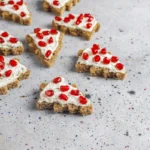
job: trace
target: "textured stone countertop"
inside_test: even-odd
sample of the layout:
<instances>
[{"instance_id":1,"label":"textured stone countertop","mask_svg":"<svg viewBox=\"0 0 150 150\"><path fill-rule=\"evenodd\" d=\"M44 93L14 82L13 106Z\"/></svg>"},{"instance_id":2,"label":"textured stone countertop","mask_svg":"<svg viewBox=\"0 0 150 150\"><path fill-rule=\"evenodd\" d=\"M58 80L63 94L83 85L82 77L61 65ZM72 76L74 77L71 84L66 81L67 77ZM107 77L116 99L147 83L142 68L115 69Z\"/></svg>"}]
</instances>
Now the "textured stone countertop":
<instances>
[{"instance_id":1,"label":"textured stone countertop","mask_svg":"<svg viewBox=\"0 0 150 150\"><path fill-rule=\"evenodd\" d=\"M31 72L31 78L20 82L20 87L10 91L6 96L0 96L0 150L150 150L150 20L149 16L150 12L150 0L83 0L75 7L71 11L71 13L90 13L94 14L101 24L101 30L93 36L92 41L87 41L80 37L74 37L66 35L64 39L64 45L54 66L50 69L44 68L34 55L28 52L28 47L25 41L25 35L33 31L33 27L49 28L54 17L54 13L47 13L42 10L42 4L40 0L28 0L29 7L33 17L32 25L28 26L19 25L10 21L5 21L0 18L0 29L5 30L22 40L25 47L25 53L18 57L24 65L30 68ZM50 111L38 111L35 106L39 93L39 86L41 82L51 80L54 76L63 75L69 82L77 84L81 91L85 92L87 97L91 99L93 103L94 111L92 115L84 117L78 115L60 114L54 113ZM118 81L110 79L106 80L102 78L90 77L88 73L79 73L75 72L75 63L77 59L77 52L79 49L86 48L94 43L98 43L110 50L114 54L119 56L121 61L125 64L128 73L126 79L122 81ZM66 11L64 15L69 14Z\"/></svg>"}]
</instances>

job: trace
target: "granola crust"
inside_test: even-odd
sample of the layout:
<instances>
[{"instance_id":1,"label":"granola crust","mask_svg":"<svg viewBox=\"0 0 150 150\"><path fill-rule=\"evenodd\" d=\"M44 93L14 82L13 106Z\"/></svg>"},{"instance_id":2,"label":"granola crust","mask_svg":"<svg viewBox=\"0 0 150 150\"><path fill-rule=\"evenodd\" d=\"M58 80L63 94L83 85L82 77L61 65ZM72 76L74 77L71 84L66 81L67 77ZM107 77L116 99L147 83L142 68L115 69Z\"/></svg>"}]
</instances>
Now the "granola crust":
<instances>
[{"instance_id":1,"label":"granola crust","mask_svg":"<svg viewBox=\"0 0 150 150\"><path fill-rule=\"evenodd\" d=\"M64 34L62 33L60 33L60 37L58 42L58 46L54 52L52 57L49 59L45 59L45 58L41 52L41 51L36 45L34 42L34 41L30 35L28 35L26 36L26 40L30 48L30 51L36 55L38 59L42 62L42 64L49 68L54 64L58 55L60 50L61 50L63 44L62 42Z\"/></svg>"},{"instance_id":2,"label":"granola crust","mask_svg":"<svg viewBox=\"0 0 150 150\"><path fill-rule=\"evenodd\" d=\"M24 51L24 47L22 46L18 46L20 47L12 48L0 48L0 55L5 55L3 56L12 55L21 55Z\"/></svg>"},{"instance_id":3,"label":"granola crust","mask_svg":"<svg viewBox=\"0 0 150 150\"><path fill-rule=\"evenodd\" d=\"M81 36L85 38L86 40L90 40L94 33L99 31L100 27L100 25L101 24L97 23L91 32L86 31L79 29L70 28L63 25L60 25L54 21L52 21L52 25L55 29L59 30L64 33L71 34L73 36Z\"/></svg>"},{"instance_id":4,"label":"granola crust","mask_svg":"<svg viewBox=\"0 0 150 150\"><path fill-rule=\"evenodd\" d=\"M23 19L19 16L15 14L13 14L7 11L2 11L0 8L0 16L5 20L11 20L15 22L19 23L23 25L30 25L31 23L32 17L31 16L31 12L30 14L30 18L24 19Z\"/></svg>"},{"instance_id":5,"label":"granola crust","mask_svg":"<svg viewBox=\"0 0 150 150\"><path fill-rule=\"evenodd\" d=\"M79 1L80 3L80 0L71 0L65 4L66 5L60 8L56 8L54 7L44 0L43 1L43 8L46 12L47 11L53 12L60 16L64 13L65 10L70 11L74 5L75 6Z\"/></svg>"},{"instance_id":6,"label":"granola crust","mask_svg":"<svg viewBox=\"0 0 150 150\"><path fill-rule=\"evenodd\" d=\"M58 103L53 103L43 102L39 102L38 100L37 104L37 108L40 110L47 109L53 109L55 113L56 112L70 112L68 113L73 114L77 113L80 114L84 116L84 115L88 115L92 113L92 105L86 106L82 107L84 106L78 106L71 104L62 105ZM40 86L40 91L42 91L47 84L48 83L42 83ZM71 85L75 87L76 87L75 83L74 85Z\"/></svg>"},{"instance_id":7,"label":"granola crust","mask_svg":"<svg viewBox=\"0 0 150 150\"><path fill-rule=\"evenodd\" d=\"M120 80L123 80L125 77L127 75L119 72L115 73L116 72L109 72L109 69L107 68L103 68L99 67L89 66L84 64L76 63L75 68L76 66L76 71L79 72L90 72L90 75L93 76L98 76L103 77L107 79L108 78L112 78ZM79 50L78 55L79 56L81 56L83 51L84 50Z\"/></svg>"},{"instance_id":8,"label":"granola crust","mask_svg":"<svg viewBox=\"0 0 150 150\"><path fill-rule=\"evenodd\" d=\"M28 79L30 74L30 72L28 69L27 71L19 76L18 79L11 83L5 86L0 88L0 95L2 95L7 94L8 90L18 87L19 83L19 81L26 79Z\"/></svg>"}]
</instances>

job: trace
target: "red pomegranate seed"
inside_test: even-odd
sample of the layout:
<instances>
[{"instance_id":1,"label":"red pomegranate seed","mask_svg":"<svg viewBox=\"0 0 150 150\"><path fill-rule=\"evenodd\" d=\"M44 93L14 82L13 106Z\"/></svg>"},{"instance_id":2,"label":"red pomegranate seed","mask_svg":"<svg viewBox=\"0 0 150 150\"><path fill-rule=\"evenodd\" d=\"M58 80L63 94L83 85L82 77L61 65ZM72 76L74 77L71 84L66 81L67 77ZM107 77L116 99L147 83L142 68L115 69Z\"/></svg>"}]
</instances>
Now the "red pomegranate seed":
<instances>
[{"instance_id":1,"label":"red pomegranate seed","mask_svg":"<svg viewBox=\"0 0 150 150\"><path fill-rule=\"evenodd\" d=\"M90 17L92 15L88 14L84 14L84 17Z\"/></svg>"},{"instance_id":2,"label":"red pomegranate seed","mask_svg":"<svg viewBox=\"0 0 150 150\"><path fill-rule=\"evenodd\" d=\"M82 20L84 16L83 14L80 14L78 17L79 20Z\"/></svg>"},{"instance_id":3,"label":"red pomegranate seed","mask_svg":"<svg viewBox=\"0 0 150 150\"><path fill-rule=\"evenodd\" d=\"M80 95L79 94L79 90L71 90L70 94L76 96Z\"/></svg>"},{"instance_id":4,"label":"red pomegranate seed","mask_svg":"<svg viewBox=\"0 0 150 150\"><path fill-rule=\"evenodd\" d=\"M49 45L50 44L54 42L53 37L50 37L48 40Z\"/></svg>"},{"instance_id":5,"label":"red pomegranate seed","mask_svg":"<svg viewBox=\"0 0 150 150\"><path fill-rule=\"evenodd\" d=\"M23 0L21 0L16 3L21 6L22 4L23 6Z\"/></svg>"},{"instance_id":6,"label":"red pomegranate seed","mask_svg":"<svg viewBox=\"0 0 150 150\"><path fill-rule=\"evenodd\" d=\"M12 67L18 66L16 65L18 64L17 61L13 60L10 60L9 63Z\"/></svg>"},{"instance_id":7,"label":"red pomegranate seed","mask_svg":"<svg viewBox=\"0 0 150 150\"><path fill-rule=\"evenodd\" d=\"M41 29L39 28L35 28L34 31L34 33L36 33L40 32Z\"/></svg>"},{"instance_id":8,"label":"red pomegranate seed","mask_svg":"<svg viewBox=\"0 0 150 150\"><path fill-rule=\"evenodd\" d=\"M80 96L79 98L79 102L82 104L86 104L87 103L87 99L83 96Z\"/></svg>"},{"instance_id":9,"label":"red pomegranate seed","mask_svg":"<svg viewBox=\"0 0 150 150\"><path fill-rule=\"evenodd\" d=\"M43 31L43 33L42 31L43 35L47 36L48 35L50 34L50 31Z\"/></svg>"},{"instance_id":10,"label":"red pomegranate seed","mask_svg":"<svg viewBox=\"0 0 150 150\"><path fill-rule=\"evenodd\" d=\"M5 42L3 38L0 37L0 44L1 44Z\"/></svg>"},{"instance_id":11,"label":"red pomegranate seed","mask_svg":"<svg viewBox=\"0 0 150 150\"><path fill-rule=\"evenodd\" d=\"M100 54L106 54L107 52L106 48L102 48L100 52Z\"/></svg>"},{"instance_id":12,"label":"red pomegranate seed","mask_svg":"<svg viewBox=\"0 0 150 150\"><path fill-rule=\"evenodd\" d=\"M56 84L61 82L62 81L61 77L57 77L53 79L53 83L55 83Z\"/></svg>"},{"instance_id":13,"label":"red pomegranate seed","mask_svg":"<svg viewBox=\"0 0 150 150\"><path fill-rule=\"evenodd\" d=\"M117 63L115 67L119 70L122 70L124 67L124 65L120 63Z\"/></svg>"},{"instance_id":14,"label":"red pomegranate seed","mask_svg":"<svg viewBox=\"0 0 150 150\"><path fill-rule=\"evenodd\" d=\"M101 59L102 58L98 55L97 54L94 58L95 63L96 62L99 62Z\"/></svg>"},{"instance_id":15,"label":"red pomegranate seed","mask_svg":"<svg viewBox=\"0 0 150 150\"><path fill-rule=\"evenodd\" d=\"M78 20L74 23L77 25L81 24L83 22L79 19L76 19Z\"/></svg>"},{"instance_id":16,"label":"red pomegranate seed","mask_svg":"<svg viewBox=\"0 0 150 150\"><path fill-rule=\"evenodd\" d=\"M120 59L116 56L112 56L111 58L111 62L115 63Z\"/></svg>"},{"instance_id":17,"label":"red pomegranate seed","mask_svg":"<svg viewBox=\"0 0 150 150\"><path fill-rule=\"evenodd\" d=\"M55 20L60 21L62 20L62 18L58 16L55 16Z\"/></svg>"},{"instance_id":18,"label":"red pomegranate seed","mask_svg":"<svg viewBox=\"0 0 150 150\"><path fill-rule=\"evenodd\" d=\"M46 47L47 44L43 41L39 41L38 44L40 47Z\"/></svg>"},{"instance_id":19,"label":"red pomegranate seed","mask_svg":"<svg viewBox=\"0 0 150 150\"><path fill-rule=\"evenodd\" d=\"M21 12L20 15L21 17L25 17L26 15L26 13L25 12Z\"/></svg>"},{"instance_id":20,"label":"red pomegranate seed","mask_svg":"<svg viewBox=\"0 0 150 150\"><path fill-rule=\"evenodd\" d=\"M88 22L89 22L93 21L94 17L92 16L90 16L87 21Z\"/></svg>"},{"instance_id":21,"label":"red pomegranate seed","mask_svg":"<svg viewBox=\"0 0 150 150\"><path fill-rule=\"evenodd\" d=\"M65 17L63 21L66 23L70 22L70 18L69 17Z\"/></svg>"},{"instance_id":22,"label":"red pomegranate seed","mask_svg":"<svg viewBox=\"0 0 150 150\"><path fill-rule=\"evenodd\" d=\"M63 85L61 86L60 87L60 91L65 92L69 90L69 86L67 85Z\"/></svg>"},{"instance_id":23,"label":"red pomegranate seed","mask_svg":"<svg viewBox=\"0 0 150 150\"><path fill-rule=\"evenodd\" d=\"M41 33L37 33L36 36L37 38L42 39L43 39L43 34Z\"/></svg>"},{"instance_id":24,"label":"red pomegranate seed","mask_svg":"<svg viewBox=\"0 0 150 150\"><path fill-rule=\"evenodd\" d=\"M60 94L59 97L60 101L61 100L67 101L68 99L67 95L63 94Z\"/></svg>"},{"instance_id":25,"label":"red pomegranate seed","mask_svg":"<svg viewBox=\"0 0 150 150\"><path fill-rule=\"evenodd\" d=\"M20 9L19 8L19 6L15 4L14 6L13 4L13 9L16 10Z\"/></svg>"},{"instance_id":26,"label":"red pomegranate seed","mask_svg":"<svg viewBox=\"0 0 150 150\"><path fill-rule=\"evenodd\" d=\"M47 90L46 92L45 90L45 95L49 97L52 97L54 95L54 91L52 90Z\"/></svg>"},{"instance_id":27,"label":"red pomegranate seed","mask_svg":"<svg viewBox=\"0 0 150 150\"><path fill-rule=\"evenodd\" d=\"M47 52L45 54L46 57L48 58L51 54L52 53L51 50L47 50Z\"/></svg>"},{"instance_id":28,"label":"red pomegranate seed","mask_svg":"<svg viewBox=\"0 0 150 150\"><path fill-rule=\"evenodd\" d=\"M104 57L103 62L105 64L109 64L110 63L110 59L106 57Z\"/></svg>"},{"instance_id":29,"label":"red pomegranate seed","mask_svg":"<svg viewBox=\"0 0 150 150\"><path fill-rule=\"evenodd\" d=\"M4 59L4 58L1 54L0 57L0 61L2 61L3 63Z\"/></svg>"},{"instance_id":30,"label":"red pomegranate seed","mask_svg":"<svg viewBox=\"0 0 150 150\"><path fill-rule=\"evenodd\" d=\"M6 78L7 77L11 76L12 72L12 70L7 70L5 73Z\"/></svg>"},{"instance_id":31,"label":"red pomegranate seed","mask_svg":"<svg viewBox=\"0 0 150 150\"><path fill-rule=\"evenodd\" d=\"M13 5L15 3L13 2L15 1L11 0L8 2L8 4Z\"/></svg>"},{"instance_id":32,"label":"red pomegranate seed","mask_svg":"<svg viewBox=\"0 0 150 150\"><path fill-rule=\"evenodd\" d=\"M59 5L59 1L58 0L54 0L53 3L53 5L58 6Z\"/></svg>"},{"instance_id":33,"label":"red pomegranate seed","mask_svg":"<svg viewBox=\"0 0 150 150\"><path fill-rule=\"evenodd\" d=\"M4 2L0 2L0 6L5 6L5 3Z\"/></svg>"},{"instance_id":34,"label":"red pomegranate seed","mask_svg":"<svg viewBox=\"0 0 150 150\"><path fill-rule=\"evenodd\" d=\"M98 53L99 47L98 45L94 44L92 48L91 47L92 53L93 55L94 53L94 55Z\"/></svg>"},{"instance_id":35,"label":"red pomegranate seed","mask_svg":"<svg viewBox=\"0 0 150 150\"><path fill-rule=\"evenodd\" d=\"M89 56L88 53L83 53L82 57L84 60L88 60Z\"/></svg>"},{"instance_id":36,"label":"red pomegranate seed","mask_svg":"<svg viewBox=\"0 0 150 150\"><path fill-rule=\"evenodd\" d=\"M100 49L100 46L97 44L93 44L93 48L98 49Z\"/></svg>"},{"instance_id":37,"label":"red pomegranate seed","mask_svg":"<svg viewBox=\"0 0 150 150\"><path fill-rule=\"evenodd\" d=\"M5 67L5 63L2 61L0 61L0 70L3 70Z\"/></svg>"},{"instance_id":38,"label":"red pomegranate seed","mask_svg":"<svg viewBox=\"0 0 150 150\"><path fill-rule=\"evenodd\" d=\"M55 29L51 29L50 32L50 34L57 34L59 32Z\"/></svg>"},{"instance_id":39,"label":"red pomegranate seed","mask_svg":"<svg viewBox=\"0 0 150 150\"><path fill-rule=\"evenodd\" d=\"M10 36L9 35L8 32L3 32L1 35L1 36L6 37Z\"/></svg>"},{"instance_id":40,"label":"red pomegranate seed","mask_svg":"<svg viewBox=\"0 0 150 150\"><path fill-rule=\"evenodd\" d=\"M14 44L18 42L18 39L13 37L12 36L9 40L9 42L13 43Z\"/></svg>"},{"instance_id":41,"label":"red pomegranate seed","mask_svg":"<svg viewBox=\"0 0 150 150\"><path fill-rule=\"evenodd\" d=\"M75 17L75 16L71 14L70 13L68 17L71 19L74 19Z\"/></svg>"},{"instance_id":42,"label":"red pomegranate seed","mask_svg":"<svg viewBox=\"0 0 150 150\"><path fill-rule=\"evenodd\" d=\"M87 23L86 26L87 29L90 29L92 25L92 23Z\"/></svg>"}]
</instances>

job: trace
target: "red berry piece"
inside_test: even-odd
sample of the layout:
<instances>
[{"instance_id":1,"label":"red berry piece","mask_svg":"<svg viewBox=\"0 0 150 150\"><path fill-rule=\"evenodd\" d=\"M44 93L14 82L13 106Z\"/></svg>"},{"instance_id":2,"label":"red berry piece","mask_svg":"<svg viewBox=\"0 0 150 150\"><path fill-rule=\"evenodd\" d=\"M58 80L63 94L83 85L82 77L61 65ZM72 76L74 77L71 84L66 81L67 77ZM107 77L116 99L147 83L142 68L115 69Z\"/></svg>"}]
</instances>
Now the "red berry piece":
<instances>
[{"instance_id":1,"label":"red berry piece","mask_svg":"<svg viewBox=\"0 0 150 150\"><path fill-rule=\"evenodd\" d=\"M94 18L93 16L90 16L87 21L88 22L92 22Z\"/></svg>"},{"instance_id":2,"label":"red berry piece","mask_svg":"<svg viewBox=\"0 0 150 150\"><path fill-rule=\"evenodd\" d=\"M37 38L42 39L43 39L43 34L41 33L37 33L36 36Z\"/></svg>"},{"instance_id":3,"label":"red berry piece","mask_svg":"<svg viewBox=\"0 0 150 150\"><path fill-rule=\"evenodd\" d=\"M60 91L65 92L69 90L69 86L67 85L63 85L61 86L60 87Z\"/></svg>"},{"instance_id":4,"label":"red berry piece","mask_svg":"<svg viewBox=\"0 0 150 150\"><path fill-rule=\"evenodd\" d=\"M21 6L22 4L23 6L23 0L21 0L16 3Z\"/></svg>"},{"instance_id":5,"label":"red berry piece","mask_svg":"<svg viewBox=\"0 0 150 150\"><path fill-rule=\"evenodd\" d=\"M61 21L63 19L61 17L57 16L55 16L55 20L57 21Z\"/></svg>"},{"instance_id":6,"label":"red berry piece","mask_svg":"<svg viewBox=\"0 0 150 150\"><path fill-rule=\"evenodd\" d=\"M57 84L61 82L62 81L61 77L57 77L53 79L53 83Z\"/></svg>"},{"instance_id":7,"label":"red berry piece","mask_svg":"<svg viewBox=\"0 0 150 150\"><path fill-rule=\"evenodd\" d=\"M15 1L11 0L8 2L8 4L13 5L15 3L13 2Z\"/></svg>"},{"instance_id":8,"label":"red berry piece","mask_svg":"<svg viewBox=\"0 0 150 150\"><path fill-rule=\"evenodd\" d=\"M5 42L3 38L0 37L0 44L1 44Z\"/></svg>"},{"instance_id":9,"label":"red berry piece","mask_svg":"<svg viewBox=\"0 0 150 150\"><path fill-rule=\"evenodd\" d=\"M124 65L120 63L117 63L115 67L119 70L122 70L124 67Z\"/></svg>"},{"instance_id":10,"label":"red berry piece","mask_svg":"<svg viewBox=\"0 0 150 150\"><path fill-rule=\"evenodd\" d=\"M59 5L59 1L58 0L54 0L53 3L53 5L58 6Z\"/></svg>"},{"instance_id":11,"label":"red berry piece","mask_svg":"<svg viewBox=\"0 0 150 150\"><path fill-rule=\"evenodd\" d=\"M43 41L39 41L38 44L40 47L46 47L48 45Z\"/></svg>"},{"instance_id":12,"label":"red berry piece","mask_svg":"<svg viewBox=\"0 0 150 150\"><path fill-rule=\"evenodd\" d=\"M13 60L10 60L9 62L9 66L10 65L13 67L17 66L18 62L17 64L17 61Z\"/></svg>"},{"instance_id":13,"label":"red berry piece","mask_svg":"<svg viewBox=\"0 0 150 150\"><path fill-rule=\"evenodd\" d=\"M60 94L59 97L60 101L61 100L67 101L68 99L67 95L63 94Z\"/></svg>"},{"instance_id":14,"label":"red berry piece","mask_svg":"<svg viewBox=\"0 0 150 150\"><path fill-rule=\"evenodd\" d=\"M50 34L57 34L59 32L55 29L51 29L50 32Z\"/></svg>"},{"instance_id":15,"label":"red berry piece","mask_svg":"<svg viewBox=\"0 0 150 150\"><path fill-rule=\"evenodd\" d=\"M8 32L4 32L0 35L3 37L8 37L9 36Z\"/></svg>"},{"instance_id":16,"label":"red berry piece","mask_svg":"<svg viewBox=\"0 0 150 150\"><path fill-rule=\"evenodd\" d=\"M69 17L65 17L63 21L66 23L70 22L70 18Z\"/></svg>"},{"instance_id":17,"label":"red berry piece","mask_svg":"<svg viewBox=\"0 0 150 150\"><path fill-rule=\"evenodd\" d=\"M83 53L82 57L84 60L88 60L89 56L88 53Z\"/></svg>"},{"instance_id":18,"label":"red berry piece","mask_svg":"<svg viewBox=\"0 0 150 150\"><path fill-rule=\"evenodd\" d=\"M0 6L5 6L5 3L4 2L0 2Z\"/></svg>"},{"instance_id":19,"label":"red berry piece","mask_svg":"<svg viewBox=\"0 0 150 150\"><path fill-rule=\"evenodd\" d=\"M96 62L99 62L101 59L102 58L98 55L97 55L92 59Z\"/></svg>"},{"instance_id":20,"label":"red berry piece","mask_svg":"<svg viewBox=\"0 0 150 150\"><path fill-rule=\"evenodd\" d=\"M39 28L35 28L34 31L34 33L36 33L40 32L41 29Z\"/></svg>"},{"instance_id":21,"label":"red berry piece","mask_svg":"<svg viewBox=\"0 0 150 150\"><path fill-rule=\"evenodd\" d=\"M50 44L54 42L53 37L50 37L48 40L49 45Z\"/></svg>"},{"instance_id":22,"label":"red berry piece","mask_svg":"<svg viewBox=\"0 0 150 150\"><path fill-rule=\"evenodd\" d=\"M47 90L46 92L45 90L45 95L49 97L52 97L54 95L54 91L52 90Z\"/></svg>"},{"instance_id":23,"label":"red berry piece","mask_svg":"<svg viewBox=\"0 0 150 150\"><path fill-rule=\"evenodd\" d=\"M97 54L100 47L98 46L100 45L94 44L93 45L92 49L91 47L92 53L93 54Z\"/></svg>"},{"instance_id":24,"label":"red berry piece","mask_svg":"<svg viewBox=\"0 0 150 150\"><path fill-rule=\"evenodd\" d=\"M46 57L48 58L51 54L52 53L51 50L47 50L47 52L45 54Z\"/></svg>"},{"instance_id":25,"label":"red berry piece","mask_svg":"<svg viewBox=\"0 0 150 150\"><path fill-rule=\"evenodd\" d=\"M75 16L71 14L70 13L68 17L71 19L74 19L75 17Z\"/></svg>"},{"instance_id":26,"label":"red berry piece","mask_svg":"<svg viewBox=\"0 0 150 150\"><path fill-rule=\"evenodd\" d=\"M111 58L111 62L115 63L120 59L116 56L112 56Z\"/></svg>"},{"instance_id":27,"label":"red berry piece","mask_svg":"<svg viewBox=\"0 0 150 150\"><path fill-rule=\"evenodd\" d=\"M79 19L77 19L75 23L77 25L81 24L83 22Z\"/></svg>"},{"instance_id":28,"label":"red berry piece","mask_svg":"<svg viewBox=\"0 0 150 150\"><path fill-rule=\"evenodd\" d=\"M50 34L50 31L43 31L43 33L42 31L43 35L47 36L48 35Z\"/></svg>"},{"instance_id":29,"label":"red berry piece","mask_svg":"<svg viewBox=\"0 0 150 150\"><path fill-rule=\"evenodd\" d=\"M100 52L100 54L106 54L107 52L106 48L102 48Z\"/></svg>"},{"instance_id":30,"label":"red berry piece","mask_svg":"<svg viewBox=\"0 0 150 150\"><path fill-rule=\"evenodd\" d=\"M0 70L3 70L5 67L5 63L2 61L0 61Z\"/></svg>"},{"instance_id":31,"label":"red berry piece","mask_svg":"<svg viewBox=\"0 0 150 150\"><path fill-rule=\"evenodd\" d=\"M13 37L12 36L9 40L9 42L13 43L14 44L18 42L18 39Z\"/></svg>"},{"instance_id":32,"label":"red berry piece","mask_svg":"<svg viewBox=\"0 0 150 150\"><path fill-rule=\"evenodd\" d=\"M80 14L78 17L79 20L82 20L84 16L83 14Z\"/></svg>"},{"instance_id":33,"label":"red berry piece","mask_svg":"<svg viewBox=\"0 0 150 150\"><path fill-rule=\"evenodd\" d=\"M109 64L110 63L110 59L106 57L104 57L103 62L105 64Z\"/></svg>"},{"instance_id":34,"label":"red berry piece","mask_svg":"<svg viewBox=\"0 0 150 150\"><path fill-rule=\"evenodd\" d=\"M100 49L100 46L97 44L93 44L93 48L98 49Z\"/></svg>"},{"instance_id":35,"label":"red berry piece","mask_svg":"<svg viewBox=\"0 0 150 150\"><path fill-rule=\"evenodd\" d=\"M15 4L14 6L13 4L13 9L15 10L19 10L19 6Z\"/></svg>"},{"instance_id":36,"label":"red berry piece","mask_svg":"<svg viewBox=\"0 0 150 150\"><path fill-rule=\"evenodd\" d=\"M83 96L80 96L79 98L79 102L82 104L86 104L87 103L87 99Z\"/></svg>"},{"instance_id":37,"label":"red berry piece","mask_svg":"<svg viewBox=\"0 0 150 150\"><path fill-rule=\"evenodd\" d=\"M4 59L4 58L1 54L0 57L0 61L2 61L3 63Z\"/></svg>"},{"instance_id":38,"label":"red berry piece","mask_svg":"<svg viewBox=\"0 0 150 150\"><path fill-rule=\"evenodd\" d=\"M90 17L92 15L88 14L84 14L84 17Z\"/></svg>"},{"instance_id":39,"label":"red berry piece","mask_svg":"<svg viewBox=\"0 0 150 150\"><path fill-rule=\"evenodd\" d=\"M87 23L86 26L87 29L90 29L92 27L92 23Z\"/></svg>"},{"instance_id":40,"label":"red berry piece","mask_svg":"<svg viewBox=\"0 0 150 150\"><path fill-rule=\"evenodd\" d=\"M7 77L10 77L12 73L12 70L7 70L5 73L6 78Z\"/></svg>"},{"instance_id":41,"label":"red berry piece","mask_svg":"<svg viewBox=\"0 0 150 150\"><path fill-rule=\"evenodd\" d=\"M79 94L79 90L71 90L70 94L76 96L80 95Z\"/></svg>"},{"instance_id":42,"label":"red berry piece","mask_svg":"<svg viewBox=\"0 0 150 150\"><path fill-rule=\"evenodd\" d=\"M20 15L21 17L25 17L26 15L26 13L25 12L21 12Z\"/></svg>"}]
</instances>

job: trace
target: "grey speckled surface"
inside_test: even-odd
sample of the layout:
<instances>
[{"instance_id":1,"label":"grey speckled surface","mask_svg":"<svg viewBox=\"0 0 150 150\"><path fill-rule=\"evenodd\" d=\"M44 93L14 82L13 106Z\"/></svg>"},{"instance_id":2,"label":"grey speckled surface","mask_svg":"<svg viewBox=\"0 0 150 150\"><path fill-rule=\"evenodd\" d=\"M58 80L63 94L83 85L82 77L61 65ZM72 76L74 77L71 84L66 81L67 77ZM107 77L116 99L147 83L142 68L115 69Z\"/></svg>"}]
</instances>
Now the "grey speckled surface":
<instances>
[{"instance_id":1,"label":"grey speckled surface","mask_svg":"<svg viewBox=\"0 0 150 150\"><path fill-rule=\"evenodd\" d=\"M102 25L100 32L96 33L90 42L78 37L65 36L64 45L55 65L51 69L47 69L42 66L33 55L27 52L28 47L25 41L25 35L33 30L34 27L49 27L54 16L53 14L42 11L40 0L28 0L29 6L33 16L33 22L31 26L23 26L10 22L0 20L0 29L7 30L24 42L26 52L22 55L18 56L22 61L22 63L29 67L31 71L31 79L20 82L20 88L12 90L5 96L0 96L0 150L125 150L150 150L150 76L149 78L150 70L150 20L148 16L150 13L150 0L94 0L82 0L77 6L72 9L72 13L90 12L96 16ZM36 100L39 94L39 86L41 81L48 81L58 75L62 75L70 82L77 83L81 90L85 92L91 98L95 110L92 115L84 117L74 115L62 114L55 114L49 111L38 111L35 106ZM125 63L128 73L127 77L124 81L108 80L101 78L89 77L89 74L82 74L76 73L74 67L78 50L92 45L94 43L99 43L120 57L121 61Z\"/></svg>"}]
</instances>

